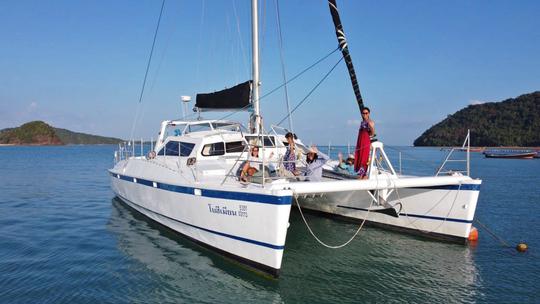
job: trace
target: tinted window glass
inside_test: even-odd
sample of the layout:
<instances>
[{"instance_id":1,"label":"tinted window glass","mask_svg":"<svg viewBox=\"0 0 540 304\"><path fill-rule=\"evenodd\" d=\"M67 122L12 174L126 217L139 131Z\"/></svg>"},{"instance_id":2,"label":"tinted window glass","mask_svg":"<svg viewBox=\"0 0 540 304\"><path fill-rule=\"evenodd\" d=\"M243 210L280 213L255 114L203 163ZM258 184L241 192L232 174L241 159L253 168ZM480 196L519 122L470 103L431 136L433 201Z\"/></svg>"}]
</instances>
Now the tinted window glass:
<instances>
[{"instance_id":1,"label":"tinted window glass","mask_svg":"<svg viewBox=\"0 0 540 304\"><path fill-rule=\"evenodd\" d=\"M195 144L191 143L187 143L174 141L170 141L166 143L165 150L165 152L162 148L158 154L158 155L175 156L189 156L194 148Z\"/></svg>"},{"instance_id":2,"label":"tinted window glass","mask_svg":"<svg viewBox=\"0 0 540 304\"><path fill-rule=\"evenodd\" d=\"M238 141L234 142L227 142L226 145L226 152L229 153L233 153L242 152L244 149L244 142L242 141Z\"/></svg>"},{"instance_id":3,"label":"tinted window glass","mask_svg":"<svg viewBox=\"0 0 540 304\"><path fill-rule=\"evenodd\" d=\"M166 127L164 136L165 138L169 136L178 136L182 135L182 131L183 131L186 125L184 124L170 124Z\"/></svg>"},{"instance_id":4,"label":"tinted window glass","mask_svg":"<svg viewBox=\"0 0 540 304\"><path fill-rule=\"evenodd\" d=\"M240 131L240 125L238 124L224 123L218 122L214 122L213 125L214 129L226 130L233 131Z\"/></svg>"},{"instance_id":5,"label":"tinted window glass","mask_svg":"<svg viewBox=\"0 0 540 304\"><path fill-rule=\"evenodd\" d=\"M196 125L190 125L188 128L188 132L193 132L206 131L210 131L211 129L210 124L198 124Z\"/></svg>"},{"instance_id":6,"label":"tinted window glass","mask_svg":"<svg viewBox=\"0 0 540 304\"><path fill-rule=\"evenodd\" d=\"M267 147L274 147L275 145L275 137L273 136L264 136L264 146ZM258 136L246 136L246 140L251 143L257 143L260 141L260 137Z\"/></svg>"},{"instance_id":7,"label":"tinted window glass","mask_svg":"<svg viewBox=\"0 0 540 304\"><path fill-rule=\"evenodd\" d=\"M208 144L204 146L202 151L202 155L206 156L223 155L225 154L225 149L224 144L223 142L220 142L216 143Z\"/></svg>"}]
</instances>

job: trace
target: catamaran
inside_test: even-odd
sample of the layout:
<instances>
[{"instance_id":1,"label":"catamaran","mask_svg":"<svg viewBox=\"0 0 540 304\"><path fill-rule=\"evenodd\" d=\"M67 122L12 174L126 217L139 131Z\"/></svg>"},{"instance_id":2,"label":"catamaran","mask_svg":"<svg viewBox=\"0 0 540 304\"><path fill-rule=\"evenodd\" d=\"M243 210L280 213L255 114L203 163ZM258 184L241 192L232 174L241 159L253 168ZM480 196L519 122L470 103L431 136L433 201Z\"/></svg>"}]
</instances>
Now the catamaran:
<instances>
[{"instance_id":1,"label":"catamaran","mask_svg":"<svg viewBox=\"0 0 540 304\"><path fill-rule=\"evenodd\" d=\"M396 172L384 150L384 144L378 140L371 143L370 161L366 179L335 173L328 167L320 181L310 181L286 173L284 167L288 142L283 134L287 131L274 126L266 132L261 121L259 102L260 81L259 76L257 1L252 0L252 80L222 91L197 95L195 109L199 112L220 110L225 111L250 110L251 114L247 129L239 122L226 120L180 119L166 120L161 123L160 136L149 154L137 156L122 147L115 155L115 166L109 170L112 188L117 197L140 213L198 243L277 277L281 268L292 205L301 210L312 210L356 221L372 223L395 229L461 242L466 242L472 227L481 181L469 176L467 152L467 171L444 171L442 165L435 176L422 177L401 175ZM363 105L335 0L329 3L340 47L349 71L359 106ZM239 173L247 160L262 173L258 179L242 180ZM295 139L297 150L296 161L300 172L306 163L304 154L308 149L299 139ZM251 147L258 147L261 153L258 159L249 156ZM468 137L463 147L468 145Z\"/></svg>"}]
</instances>

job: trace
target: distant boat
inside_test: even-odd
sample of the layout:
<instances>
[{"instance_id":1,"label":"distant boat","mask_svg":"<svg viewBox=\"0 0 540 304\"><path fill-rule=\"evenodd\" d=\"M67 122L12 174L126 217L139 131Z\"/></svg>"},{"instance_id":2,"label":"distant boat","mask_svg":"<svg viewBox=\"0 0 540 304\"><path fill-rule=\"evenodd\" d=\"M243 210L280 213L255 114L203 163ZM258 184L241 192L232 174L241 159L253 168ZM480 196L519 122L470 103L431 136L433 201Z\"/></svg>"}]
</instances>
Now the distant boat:
<instances>
[{"instance_id":1,"label":"distant boat","mask_svg":"<svg viewBox=\"0 0 540 304\"><path fill-rule=\"evenodd\" d=\"M493 150L491 151L485 151L484 154L486 158L497 158L518 159L531 159L535 157L538 157L537 152L528 150L525 151L521 150Z\"/></svg>"},{"instance_id":2,"label":"distant boat","mask_svg":"<svg viewBox=\"0 0 540 304\"><path fill-rule=\"evenodd\" d=\"M481 147L471 147L469 151L472 152L484 152L485 150L485 148ZM467 150L467 148L462 148L464 147L458 149L461 151L466 152Z\"/></svg>"},{"instance_id":3,"label":"distant boat","mask_svg":"<svg viewBox=\"0 0 540 304\"><path fill-rule=\"evenodd\" d=\"M454 150L463 152L467 152L467 147L444 147L440 148L440 151L449 151ZM482 147L470 147L469 152L484 152L486 148Z\"/></svg>"}]
</instances>

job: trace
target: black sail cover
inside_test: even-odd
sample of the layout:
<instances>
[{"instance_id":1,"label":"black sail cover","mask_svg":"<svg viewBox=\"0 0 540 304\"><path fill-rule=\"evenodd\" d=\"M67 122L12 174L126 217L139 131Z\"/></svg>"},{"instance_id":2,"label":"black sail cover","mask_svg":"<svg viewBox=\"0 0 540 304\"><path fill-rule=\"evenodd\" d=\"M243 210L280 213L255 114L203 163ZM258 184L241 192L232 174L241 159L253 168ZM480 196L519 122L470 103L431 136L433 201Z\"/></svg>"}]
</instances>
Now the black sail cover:
<instances>
[{"instance_id":1,"label":"black sail cover","mask_svg":"<svg viewBox=\"0 0 540 304\"><path fill-rule=\"evenodd\" d=\"M207 93L197 94L195 107L202 111L223 111L243 109L247 110L250 109L251 80L227 89L211 93Z\"/></svg>"},{"instance_id":2,"label":"black sail cover","mask_svg":"<svg viewBox=\"0 0 540 304\"><path fill-rule=\"evenodd\" d=\"M360 110L364 107L363 100L361 95L359 86L354 68L351 57L349 52L347 43L343 27L340 18L336 2L335 0L329 0L328 2L334 25L340 49L342 51L343 57L346 63L356 98Z\"/></svg>"}]
</instances>

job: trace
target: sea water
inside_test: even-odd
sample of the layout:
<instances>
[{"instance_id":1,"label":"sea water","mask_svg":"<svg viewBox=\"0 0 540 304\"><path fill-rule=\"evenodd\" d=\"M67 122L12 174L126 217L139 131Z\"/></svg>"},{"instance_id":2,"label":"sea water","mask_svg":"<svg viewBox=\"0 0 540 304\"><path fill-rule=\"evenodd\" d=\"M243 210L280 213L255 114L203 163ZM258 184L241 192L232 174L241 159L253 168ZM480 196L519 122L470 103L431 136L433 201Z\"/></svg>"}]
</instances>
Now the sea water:
<instances>
[{"instance_id":1,"label":"sea water","mask_svg":"<svg viewBox=\"0 0 540 304\"><path fill-rule=\"evenodd\" d=\"M61 147L0 147L0 303L155 303L159 302L198 303L358 303L368 302L465 303L540 303L540 159L526 160L484 159L481 154L472 153L471 176L483 179L476 217L512 246L525 240L531 248L528 253L519 253L511 248L506 248L479 227L480 238L476 245L466 246L439 242L369 227L364 228L353 242L341 249L327 249L316 242L307 230L297 211L292 211L280 279L269 279L188 241L146 219L114 198L107 171L113 164L114 146L65 146ZM434 148L386 147L396 169L408 173L433 174L446 153ZM358 229L358 225L307 214L307 220L317 235L327 243L338 244L346 241ZM329 153L336 158L336 148Z\"/></svg>"}]
</instances>

